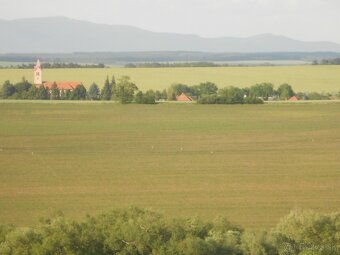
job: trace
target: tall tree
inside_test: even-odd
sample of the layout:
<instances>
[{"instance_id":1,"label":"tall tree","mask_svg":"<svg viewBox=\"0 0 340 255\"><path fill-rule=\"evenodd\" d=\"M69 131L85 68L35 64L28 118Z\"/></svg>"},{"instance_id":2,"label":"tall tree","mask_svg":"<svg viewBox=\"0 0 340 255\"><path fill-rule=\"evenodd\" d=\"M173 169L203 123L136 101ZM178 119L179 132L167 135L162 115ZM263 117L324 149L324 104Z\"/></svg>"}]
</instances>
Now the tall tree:
<instances>
[{"instance_id":1,"label":"tall tree","mask_svg":"<svg viewBox=\"0 0 340 255\"><path fill-rule=\"evenodd\" d=\"M50 99L53 100L59 100L60 98L60 91L58 87L56 82L55 81L52 85L50 92Z\"/></svg>"},{"instance_id":2,"label":"tall tree","mask_svg":"<svg viewBox=\"0 0 340 255\"><path fill-rule=\"evenodd\" d=\"M269 97L274 95L274 85L271 83L259 83L261 84L256 84L251 87L250 90L250 96L253 97L260 97L264 99L264 100L268 100L268 96Z\"/></svg>"},{"instance_id":3,"label":"tall tree","mask_svg":"<svg viewBox=\"0 0 340 255\"><path fill-rule=\"evenodd\" d=\"M280 85L277 91L280 98L280 99L285 100L289 99L290 98L295 94L292 88L292 86L286 83L281 85Z\"/></svg>"},{"instance_id":4,"label":"tall tree","mask_svg":"<svg viewBox=\"0 0 340 255\"><path fill-rule=\"evenodd\" d=\"M101 92L101 100L105 100L107 101L111 100L112 96L112 85L109 80L109 79L108 75L105 81L104 86Z\"/></svg>"},{"instance_id":5,"label":"tall tree","mask_svg":"<svg viewBox=\"0 0 340 255\"><path fill-rule=\"evenodd\" d=\"M80 84L80 85L76 87L72 93L72 97L71 95L72 100L84 100L86 99L87 93L86 88L82 85L84 84Z\"/></svg>"},{"instance_id":6,"label":"tall tree","mask_svg":"<svg viewBox=\"0 0 340 255\"><path fill-rule=\"evenodd\" d=\"M126 76L122 76L118 81L116 89L115 95L120 102L124 104L129 103L131 103L133 100L135 91L139 90L138 89L138 88L134 83L130 81L130 77Z\"/></svg>"},{"instance_id":7,"label":"tall tree","mask_svg":"<svg viewBox=\"0 0 340 255\"><path fill-rule=\"evenodd\" d=\"M100 91L98 85L95 83L93 83L89 88L88 92L88 96L90 100L98 100L100 97Z\"/></svg>"},{"instance_id":8,"label":"tall tree","mask_svg":"<svg viewBox=\"0 0 340 255\"><path fill-rule=\"evenodd\" d=\"M13 83L12 85L8 79L7 81L5 81L2 87L2 94L3 98L6 98L4 99L11 97L15 92L15 86L14 88Z\"/></svg>"},{"instance_id":9,"label":"tall tree","mask_svg":"<svg viewBox=\"0 0 340 255\"><path fill-rule=\"evenodd\" d=\"M41 86L39 87L36 95L36 98L41 100L45 100L49 98L49 92L47 88L46 89L43 85L39 85Z\"/></svg>"}]
</instances>

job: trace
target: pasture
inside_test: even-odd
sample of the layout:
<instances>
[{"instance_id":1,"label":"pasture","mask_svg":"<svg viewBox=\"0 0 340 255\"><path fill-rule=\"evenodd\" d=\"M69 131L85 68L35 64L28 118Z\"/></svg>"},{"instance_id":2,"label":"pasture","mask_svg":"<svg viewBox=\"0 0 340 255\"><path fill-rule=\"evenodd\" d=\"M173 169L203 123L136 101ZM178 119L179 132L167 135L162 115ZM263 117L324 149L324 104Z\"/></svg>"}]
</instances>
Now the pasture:
<instances>
[{"instance_id":1,"label":"pasture","mask_svg":"<svg viewBox=\"0 0 340 255\"><path fill-rule=\"evenodd\" d=\"M231 86L246 87L263 82L271 82L277 87L283 83L290 83L296 91L307 92L336 92L340 91L340 66L317 66L308 65L304 66L289 66L255 67L223 67L201 68L118 68L92 69L44 69L43 74L43 79L47 81L82 81L87 88L95 81L101 88L107 75L119 77L123 75L129 75L142 91L148 89L161 90L167 88L173 83L182 83L192 85L207 81L215 82L220 87ZM17 83L24 75L31 83L33 80L33 71L21 69L0 69L0 85L7 79Z\"/></svg>"},{"instance_id":2,"label":"pasture","mask_svg":"<svg viewBox=\"0 0 340 255\"><path fill-rule=\"evenodd\" d=\"M170 216L197 216L211 218L222 215L248 228L262 229L274 226L280 218L295 208L306 208L324 212L338 211L340 207L340 104L293 104L233 105L164 104L154 105L120 105L112 103L71 102L67 103L16 102L0 101L0 223L13 223L20 226L35 224L40 217L61 209L66 215L75 218L83 217L88 213L94 214L113 208L120 208L132 205L150 208Z\"/></svg>"}]
</instances>

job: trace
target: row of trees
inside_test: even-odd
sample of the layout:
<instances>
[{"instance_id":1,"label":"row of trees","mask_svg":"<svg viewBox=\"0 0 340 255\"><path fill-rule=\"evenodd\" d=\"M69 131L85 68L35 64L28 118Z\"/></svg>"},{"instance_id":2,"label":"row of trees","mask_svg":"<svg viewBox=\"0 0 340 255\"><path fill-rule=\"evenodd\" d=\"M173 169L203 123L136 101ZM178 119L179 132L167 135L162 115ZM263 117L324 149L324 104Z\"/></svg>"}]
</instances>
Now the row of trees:
<instances>
[{"instance_id":1,"label":"row of trees","mask_svg":"<svg viewBox=\"0 0 340 255\"><path fill-rule=\"evenodd\" d=\"M159 91L149 90L144 93L142 91L138 91L138 87L132 82L128 76L124 76L116 81L113 75L111 80L107 77L101 90L95 82L90 86L88 90L82 85L78 86L74 91L59 91L57 84L53 84L52 89L48 90L43 86L38 87L31 85L24 77L21 82L12 85L9 80L3 84L2 91L2 97L5 99L36 99L45 100L49 99L56 100L111 100L120 102L125 104L133 102L143 104L154 104L158 101L175 101L180 94L184 93L191 97L199 103L204 104L257 104L267 100L286 100L295 95L300 99L307 100L325 100L334 97L340 97L340 92L336 95L318 93L314 92L308 93L295 93L291 85L287 84L282 84L275 90L273 83L262 83L256 84L250 87L242 88L231 86L219 89L215 83L210 82L206 82L191 86L184 84L172 84L167 90Z\"/></svg>"},{"instance_id":2,"label":"row of trees","mask_svg":"<svg viewBox=\"0 0 340 255\"><path fill-rule=\"evenodd\" d=\"M82 85L78 86L72 91L67 90L67 91L62 90L62 91L59 90L56 83L53 84L51 90L41 85L42 86L37 87L28 82L24 77L21 81L13 85L10 81L5 81L2 88L2 97L5 99L29 99L33 100L37 99L42 100L49 100L47 99L56 100L82 100L86 99L87 95L86 88Z\"/></svg>"},{"instance_id":3,"label":"row of trees","mask_svg":"<svg viewBox=\"0 0 340 255\"><path fill-rule=\"evenodd\" d=\"M43 63L42 66L43 68L48 69L71 68L103 68L107 67L103 64L87 64L69 63L61 63L55 62L53 63ZM19 65L13 65L6 67L8 66L0 66L0 69L16 68L19 69L33 69L35 65L36 64L21 64Z\"/></svg>"},{"instance_id":4,"label":"row of trees","mask_svg":"<svg viewBox=\"0 0 340 255\"><path fill-rule=\"evenodd\" d=\"M165 255L296 255L340 255L340 213L330 214L320 214L308 211L296 211L283 218L280 222L272 231L257 233L246 231L242 228L221 217L213 221L204 221L197 218L179 219L169 219L157 213L133 207L126 210L116 210L94 217L89 216L84 220L80 222L68 219L61 214L49 219L42 219L38 226L29 228L18 228L6 225L0 226L0 255L50 255L54 254L65 255L91 255L122 254L148 255L152 254Z\"/></svg>"},{"instance_id":5,"label":"row of trees","mask_svg":"<svg viewBox=\"0 0 340 255\"><path fill-rule=\"evenodd\" d=\"M94 83L90 86L88 90L82 85L77 86L74 90L60 90L55 82L50 89L43 86L37 87L30 83L24 78L20 82L13 84L9 81L5 81L2 87L2 98L7 99L22 99L57 100L114 100L125 104L133 102L147 104L155 104L156 100L164 96L160 91L148 91L144 93L140 91L136 94L138 87L132 82L128 76L124 76L119 79L117 84L114 75L111 80L107 77L102 89L100 89L98 85Z\"/></svg>"},{"instance_id":6,"label":"row of trees","mask_svg":"<svg viewBox=\"0 0 340 255\"><path fill-rule=\"evenodd\" d=\"M283 84L279 86L277 90L274 89L274 85L270 83L262 83L254 85L249 88L240 88L232 86L227 87L219 89L216 84L209 82L205 82L198 85L190 86L183 84L173 84L168 90L168 100L175 100L179 94L184 93L198 100L199 103L208 104L231 104L254 103L262 103L262 100L267 100L270 98L278 98L282 100L287 100L295 94L292 88L289 84Z\"/></svg>"},{"instance_id":7,"label":"row of trees","mask_svg":"<svg viewBox=\"0 0 340 255\"><path fill-rule=\"evenodd\" d=\"M313 64L316 65L340 65L340 58L335 58L333 59L324 59L320 61L316 60L313 61Z\"/></svg>"}]
</instances>

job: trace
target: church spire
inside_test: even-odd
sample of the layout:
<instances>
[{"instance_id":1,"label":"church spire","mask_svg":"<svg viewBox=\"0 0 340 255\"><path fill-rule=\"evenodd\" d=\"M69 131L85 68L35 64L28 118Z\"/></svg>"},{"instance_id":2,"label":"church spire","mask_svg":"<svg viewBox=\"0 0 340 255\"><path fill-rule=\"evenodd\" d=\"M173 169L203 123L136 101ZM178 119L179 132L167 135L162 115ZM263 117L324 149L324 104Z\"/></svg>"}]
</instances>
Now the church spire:
<instances>
[{"instance_id":1,"label":"church spire","mask_svg":"<svg viewBox=\"0 0 340 255\"><path fill-rule=\"evenodd\" d=\"M41 64L39 59L38 58L36 65L34 67L34 84L37 85L42 85L42 69Z\"/></svg>"}]
</instances>

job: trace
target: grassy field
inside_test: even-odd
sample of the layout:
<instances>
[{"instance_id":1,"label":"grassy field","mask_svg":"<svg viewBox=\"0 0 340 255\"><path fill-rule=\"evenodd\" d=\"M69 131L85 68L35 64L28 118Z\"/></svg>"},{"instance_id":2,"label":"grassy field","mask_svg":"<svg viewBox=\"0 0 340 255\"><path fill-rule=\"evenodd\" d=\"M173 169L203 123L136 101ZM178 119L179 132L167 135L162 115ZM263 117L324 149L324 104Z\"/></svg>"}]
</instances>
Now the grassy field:
<instances>
[{"instance_id":1,"label":"grassy field","mask_svg":"<svg viewBox=\"0 0 340 255\"><path fill-rule=\"evenodd\" d=\"M61 210L71 217L82 217L87 213L98 213L107 209L136 205L156 210L171 216L198 216L210 218L222 215L249 228L261 229L271 227L293 208L309 208L324 212L337 211L340 207L340 104L282 104L247 106L198 105L194 104L162 104L153 106L88 103L8 103L0 102L0 223L14 223L18 225L29 225L37 222L38 218L49 214L56 210Z\"/></svg>"},{"instance_id":2,"label":"grassy field","mask_svg":"<svg viewBox=\"0 0 340 255\"><path fill-rule=\"evenodd\" d=\"M106 75L110 76L114 75L117 77L124 75L130 76L140 89L144 90L151 89L163 89L168 87L173 83L183 83L191 85L206 81L211 81L216 83L219 87L223 87L231 85L235 86L244 87L250 86L260 82L271 82L278 86L283 83L290 83L296 91L304 91L309 92L313 91L322 92L336 92L340 91L340 66L315 66L307 65L305 66L287 66L265 67L241 67L195 68L139 68L135 69L119 68L91 69L45 69L43 75L44 80L51 81L81 81L88 87L94 82L101 86L104 82ZM17 82L24 76L32 83L33 77L33 70L11 69L0 69L0 84L9 79L13 82Z\"/></svg>"}]
</instances>

